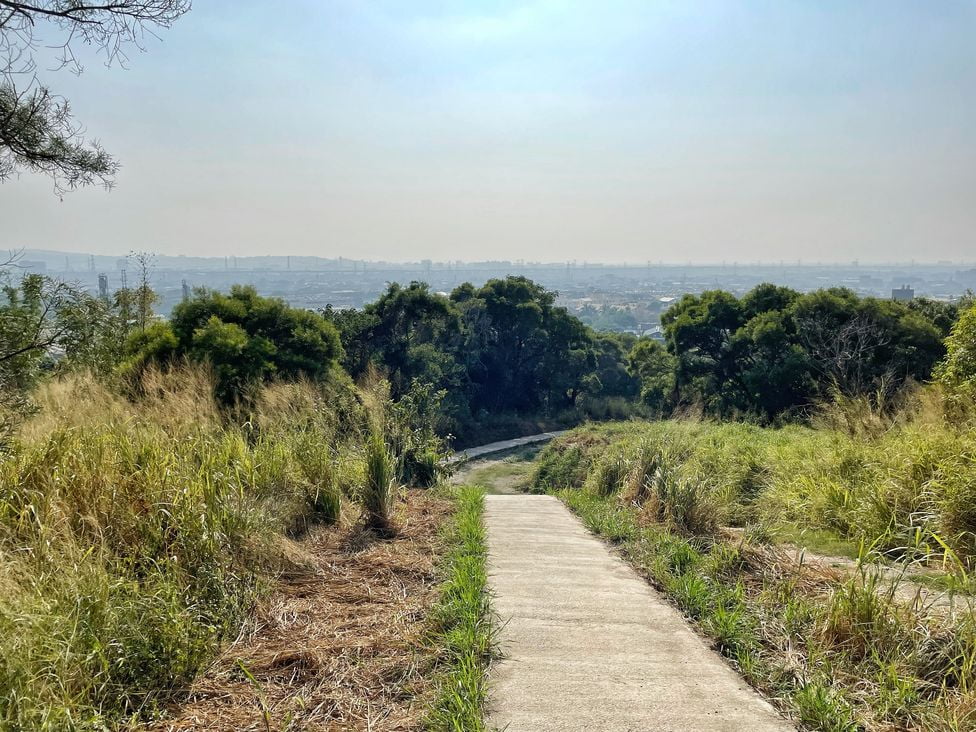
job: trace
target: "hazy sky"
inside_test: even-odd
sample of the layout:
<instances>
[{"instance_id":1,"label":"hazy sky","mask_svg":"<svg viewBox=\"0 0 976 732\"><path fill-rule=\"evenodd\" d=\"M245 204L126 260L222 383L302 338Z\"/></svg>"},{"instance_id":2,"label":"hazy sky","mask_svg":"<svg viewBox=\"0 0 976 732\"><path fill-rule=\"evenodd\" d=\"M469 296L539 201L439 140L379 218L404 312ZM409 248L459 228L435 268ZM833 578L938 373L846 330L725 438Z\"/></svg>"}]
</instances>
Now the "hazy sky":
<instances>
[{"instance_id":1,"label":"hazy sky","mask_svg":"<svg viewBox=\"0 0 976 732\"><path fill-rule=\"evenodd\" d=\"M106 70L92 57L83 75L46 74L44 80L71 100L76 116L124 165L114 190L88 189L57 199L48 180L26 175L0 186L0 245L117 253L142 248L168 254L311 254L379 259L492 259L629 261L976 259L976 0L776 0L743 2L564 1L309 0L286 3L198 0L193 10L123 69Z\"/></svg>"}]
</instances>

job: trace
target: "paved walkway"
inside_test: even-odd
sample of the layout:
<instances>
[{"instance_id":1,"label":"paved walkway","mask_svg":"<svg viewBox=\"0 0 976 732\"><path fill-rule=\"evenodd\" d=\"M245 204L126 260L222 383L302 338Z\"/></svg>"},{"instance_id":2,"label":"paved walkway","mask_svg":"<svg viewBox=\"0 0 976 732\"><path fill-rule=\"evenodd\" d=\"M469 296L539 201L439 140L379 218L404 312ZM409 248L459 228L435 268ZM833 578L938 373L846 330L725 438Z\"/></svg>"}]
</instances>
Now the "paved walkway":
<instances>
[{"instance_id":1,"label":"paved walkway","mask_svg":"<svg viewBox=\"0 0 976 732\"><path fill-rule=\"evenodd\" d=\"M543 433L496 442L457 451L447 462L456 462L471 459L487 454L504 451L527 445L545 442L565 434L568 430L562 430Z\"/></svg>"},{"instance_id":2,"label":"paved walkway","mask_svg":"<svg viewBox=\"0 0 976 732\"><path fill-rule=\"evenodd\" d=\"M503 657L493 670L490 725L509 732L603 730L778 732L793 729L732 670L645 581L586 530L556 498L548 496L489 495L486 499L490 583L495 594L494 606L503 624L500 635Z\"/></svg>"}]
</instances>

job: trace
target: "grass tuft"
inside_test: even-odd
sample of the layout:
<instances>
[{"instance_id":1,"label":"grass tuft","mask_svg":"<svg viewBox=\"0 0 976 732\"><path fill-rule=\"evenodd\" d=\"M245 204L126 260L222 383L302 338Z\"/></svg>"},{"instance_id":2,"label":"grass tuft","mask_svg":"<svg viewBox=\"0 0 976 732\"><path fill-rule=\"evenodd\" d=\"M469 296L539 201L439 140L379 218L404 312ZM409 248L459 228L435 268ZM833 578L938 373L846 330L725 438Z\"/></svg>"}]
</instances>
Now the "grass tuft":
<instances>
[{"instance_id":1,"label":"grass tuft","mask_svg":"<svg viewBox=\"0 0 976 732\"><path fill-rule=\"evenodd\" d=\"M395 473L395 459L390 452L380 430L371 430L367 438L364 448L365 458L366 478L361 497L367 526L373 529L384 531L390 530L392 523L392 513L395 503L397 492Z\"/></svg>"},{"instance_id":2,"label":"grass tuft","mask_svg":"<svg viewBox=\"0 0 976 732\"><path fill-rule=\"evenodd\" d=\"M475 732L486 729L483 719L487 697L487 672L495 647L487 582L486 559L487 554L486 535L482 521L484 491L478 487L465 486L457 489L458 509L448 538L450 546L443 569L445 578L441 588L439 601L432 614L434 641L441 650L441 666L437 693L427 720L428 729L458 732Z\"/></svg>"}]
</instances>

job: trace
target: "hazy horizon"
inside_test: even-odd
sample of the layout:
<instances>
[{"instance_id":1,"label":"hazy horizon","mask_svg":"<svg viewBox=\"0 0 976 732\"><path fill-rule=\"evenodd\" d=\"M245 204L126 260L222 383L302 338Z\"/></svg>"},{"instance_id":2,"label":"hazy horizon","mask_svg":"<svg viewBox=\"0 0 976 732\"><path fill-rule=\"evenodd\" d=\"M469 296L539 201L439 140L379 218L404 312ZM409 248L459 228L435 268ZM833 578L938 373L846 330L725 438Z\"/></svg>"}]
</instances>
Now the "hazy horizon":
<instances>
[{"instance_id":1,"label":"hazy horizon","mask_svg":"<svg viewBox=\"0 0 976 732\"><path fill-rule=\"evenodd\" d=\"M976 2L843 2L689 3L669 2L427 2L301 2L269 12L267 4L203 2L131 59L129 70L105 69L91 57L82 76L41 71L41 79L68 98L79 120L123 165L115 190L85 189L57 199L47 178L26 175L0 185L1 247L121 254L135 249L194 256L286 254L400 262L428 260L707 264L897 262L973 261L976 208Z\"/></svg>"}]
</instances>

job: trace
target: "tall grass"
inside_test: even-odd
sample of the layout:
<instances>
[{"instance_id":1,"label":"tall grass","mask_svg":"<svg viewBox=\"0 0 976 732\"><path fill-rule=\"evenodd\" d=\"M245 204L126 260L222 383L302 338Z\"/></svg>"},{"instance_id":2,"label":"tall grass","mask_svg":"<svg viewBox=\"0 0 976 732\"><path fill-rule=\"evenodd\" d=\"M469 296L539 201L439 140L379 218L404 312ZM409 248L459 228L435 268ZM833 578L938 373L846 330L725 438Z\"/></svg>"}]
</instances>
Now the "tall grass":
<instances>
[{"instance_id":1,"label":"tall grass","mask_svg":"<svg viewBox=\"0 0 976 732\"><path fill-rule=\"evenodd\" d=\"M367 526L380 530L389 530L391 526L391 516L398 488L396 480L395 461L387 446L382 434L377 430L372 430L367 437L364 450L365 455L366 477L361 498L365 510Z\"/></svg>"},{"instance_id":2,"label":"tall grass","mask_svg":"<svg viewBox=\"0 0 976 732\"><path fill-rule=\"evenodd\" d=\"M694 532L703 532L717 523L742 526L760 524L770 528L818 530L855 543L863 542L891 555L920 559L960 560L968 570L976 561L976 427L971 423L949 423L930 406L887 418L885 430L875 431L838 425L874 423L868 418L839 417L819 428L796 426L763 429L752 425L672 421L583 428L549 445L541 456L533 478L533 489L585 488L599 495L615 494L646 507L651 517Z\"/></svg>"},{"instance_id":3,"label":"tall grass","mask_svg":"<svg viewBox=\"0 0 976 732\"><path fill-rule=\"evenodd\" d=\"M210 660L225 638L238 633L267 580L284 562L283 535L303 532L312 521L335 521L347 496L358 493L367 476L358 432L349 428L350 420L360 420L348 383L271 385L258 394L252 414L229 420L214 404L209 374L196 368L173 372L149 371L130 400L89 378L79 377L48 383L35 397L41 411L17 433L9 452L0 459L0 729L102 729L132 717L147 718Z\"/></svg>"}]
</instances>

